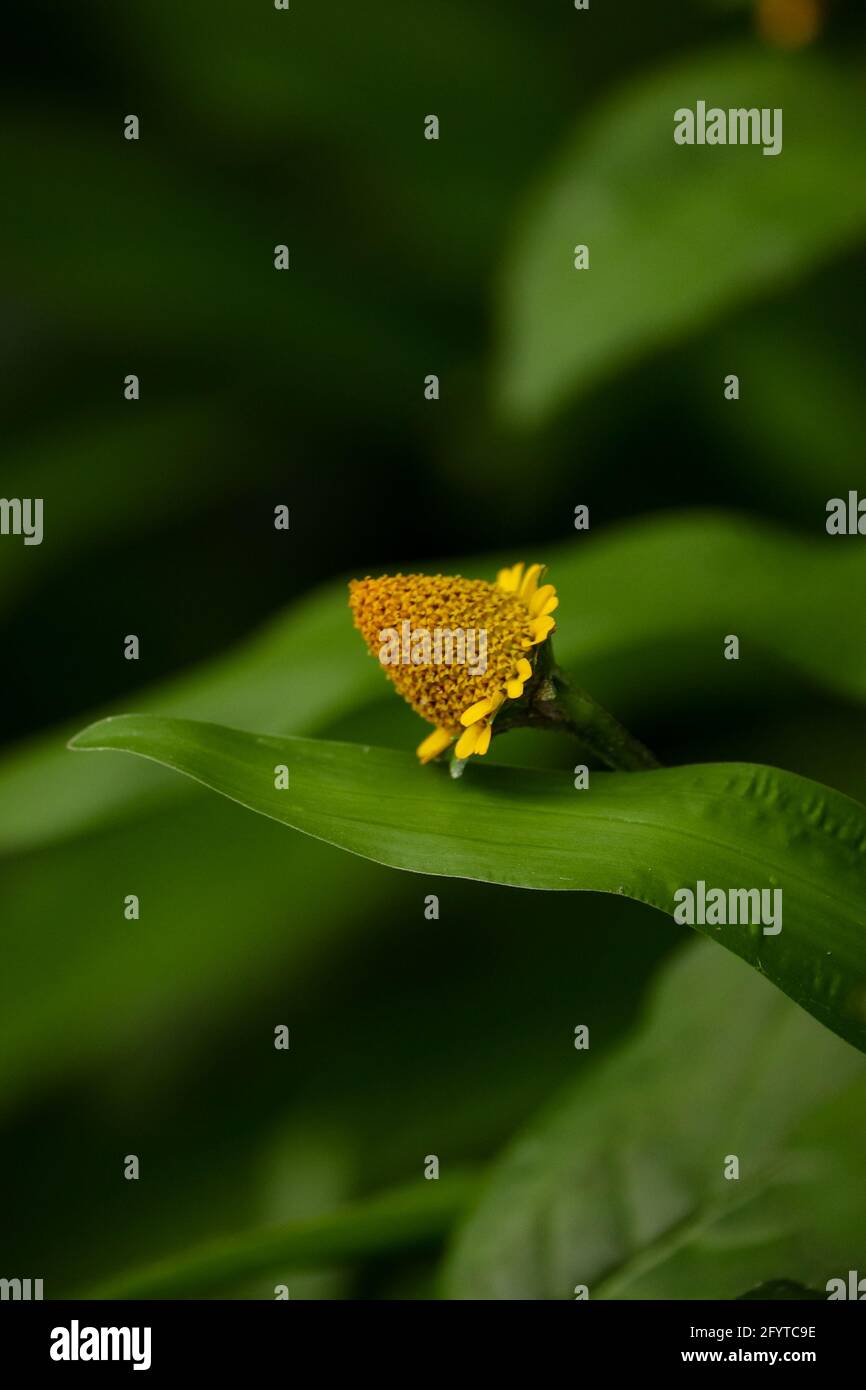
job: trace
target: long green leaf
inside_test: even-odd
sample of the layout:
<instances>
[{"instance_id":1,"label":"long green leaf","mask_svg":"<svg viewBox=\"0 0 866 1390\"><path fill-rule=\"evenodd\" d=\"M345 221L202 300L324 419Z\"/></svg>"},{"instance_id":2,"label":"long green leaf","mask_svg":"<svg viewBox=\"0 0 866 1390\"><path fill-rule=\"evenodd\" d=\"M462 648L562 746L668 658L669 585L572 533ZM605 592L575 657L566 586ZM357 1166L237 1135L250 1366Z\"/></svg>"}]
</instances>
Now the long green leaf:
<instances>
[{"instance_id":1,"label":"long green leaf","mask_svg":"<svg viewBox=\"0 0 866 1390\"><path fill-rule=\"evenodd\" d=\"M866 655L862 619L866 595L866 549L840 541L806 541L739 517L695 512L652 518L544 551L559 592L557 654L565 666L596 696L623 718L641 721L660 711L669 716L709 692L718 700L737 697L734 665L720 659L725 634L738 633L750 691L767 680L774 663L807 682L858 700L866 699ZM381 673L366 655L349 619L342 582L300 603L243 646L185 675L143 692L135 704L148 712L238 724L275 733L324 733L333 721L379 698L394 700ZM77 726L67 726L11 750L0 760L0 852L27 848L140 809L179 790L150 768L120 765L84 768L66 755L63 744ZM487 556L451 566L470 575L493 575L501 557Z\"/></svg>"},{"instance_id":2,"label":"long green leaf","mask_svg":"<svg viewBox=\"0 0 866 1390\"><path fill-rule=\"evenodd\" d=\"M79 750L124 750L171 767L259 813L372 860L404 870L468 878L533 889L590 890L623 894L673 914L676 890L703 881L712 888L780 888L784 897L781 933L766 935L759 924L700 928L745 959L834 1031L866 1050L866 810L853 799L788 772L747 764L688 766L638 774L594 774L588 791L575 791L570 772L558 774L476 765L456 784L442 767L420 768L411 755L349 744L260 736L213 725L141 714L105 720L80 733L70 745ZM275 788L277 767L289 769L289 788Z\"/></svg>"},{"instance_id":3,"label":"long green leaf","mask_svg":"<svg viewBox=\"0 0 866 1390\"><path fill-rule=\"evenodd\" d=\"M522 419L535 419L629 359L697 329L750 298L765 294L860 238L866 227L866 155L858 133L866 117L866 96L859 74L813 54L787 55L750 46L687 57L673 68L618 91L592 119L583 119L530 207L504 277L504 344L500 388L503 411ZM694 107L700 97L708 106L783 109L782 153L765 158L759 146L678 146L673 139L675 111ZM574 270L572 249L579 243L590 247L590 269Z\"/></svg>"},{"instance_id":4,"label":"long green leaf","mask_svg":"<svg viewBox=\"0 0 866 1390\"><path fill-rule=\"evenodd\" d=\"M866 1140L866 1062L733 960L701 943L667 968L646 1026L614 1056L591 1069L513 1145L496 1167L479 1205L459 1233L446 1269L445 1293L455 1298L573 1299L577 1285L587 1285L590 1298L736 1298L756 1286L785 1279L815 1289L859 1266L866 1243L866 1188L861 1179ZM575 1054L576 1073L590 1064L591 1052Z\"/></svg>"},{"instance_id":5,"label":"long green leaf","mask_svg":"<svg viewBox=\"0 0 866 1390\"><path fill-rule=\"evenodd\" d=\"M285 1284L292 1273L365 1259L426 1250L439 1245L477 1194L478 1180L463 1173L428 1182L421 1178L410 1186L329 1213L279 1228L248 1232L169 1257L152 1265L124 1273L82 1294L83 1298L118 1299L195 1297L234 1285L255 1276L276 1275Z\"/></svg>"}]
</instances>

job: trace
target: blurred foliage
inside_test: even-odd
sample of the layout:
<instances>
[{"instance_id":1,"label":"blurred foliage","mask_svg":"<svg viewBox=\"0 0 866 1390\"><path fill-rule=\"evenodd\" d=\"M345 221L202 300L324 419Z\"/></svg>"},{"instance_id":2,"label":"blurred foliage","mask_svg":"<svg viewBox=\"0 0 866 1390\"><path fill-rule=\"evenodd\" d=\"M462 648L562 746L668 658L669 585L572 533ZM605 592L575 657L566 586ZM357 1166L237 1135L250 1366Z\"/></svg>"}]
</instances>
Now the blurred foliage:
<instances>
[{"instance_id":1,"label":"blurred foliage","mask_svg":"<svg viewBox=\"0 0 866 1390\"><path fill-rule=\"evenodd\" d=\"M285 1227L274 1226L215 1244L113 1280L82 1296L100 1298L174 1298L232 1285L245 1276L282 1272L286 1267L296 1270L317 1269L339 1261L399 1255L439 1244L458 1218L477 1197L480 1185L467 1174L447 1174L434 1185L416 1183L390 1194Z\"/></svg>"},{"instance_id":2,"label":"blurred foliage","mask_svg":"<svg viewBox=\"0 0 866 1390\"><path fill-rule=\"evenodd\" d=\"M783 1270L800 1283L819 1286L856 1263L866 1237L866 1197L860 1177L865 1133L866 1062L726 955L720 962L704 943L687 951L668 969L645 1028L615 1056L591 1073L501 1159L478 1209L462 1230L449 1266L447 1291L462 1298L573 1298L576 1284L588 1285L591 1298L732 1298Z\"/></svg>"},{"instance_id":3,"label":"blurred foliage","mask_svg":"<svg viewBox=\"0 0 866 1390\"><path fill-rule=\"evenodd\" d=\"M600 699L635 722L682 718L699 692L725 707L769 693L796 700L804 683L856 700L866 699L866 654L861 638L861 615L866 595L866 558L861 550L794 538L719 511L712 514L653 517L587 545L576 541L543 548L561 599L556 638L557 658ZM319 733L371 702L369 739L407 747L418 734L417 720L406 718L376 666L365 653L348 618L346 586L341 580L285 613L251 641L184 677L134 695L136 709L213 721L264 732ZM31 847L181 792L179 785L137 765L88 767L69 757L64 743L82 722L76 719L0 756L0 849ZM749 650L749 665L727 664L720 684L718 656L725 633L735 631ZM472 574L493 575L503 556L484 556L458 562ZM41 792L47 780L54 790L49 802ZM633 680L636 660L641 667L640 685Z\"/></svg>"},{"instance_id":4,"label":"blurred foliage","mask_svg":"<svg viewBox=\"0 0 866 1390\"><path fill-rule=\"evenodd\" d=\"M863 569L856 542L823 536L825 499L863 485L866 404L851 366L866 346L860 154L851 148L861 99L844 96L866 27L862 6L840 0L806 52L775 52L747 2L662 8L631 0L579 14L568 4L294 0L288 14L234 0L33 3L6 17L1 150L10 204L0 230L3 496L46 496L46 538L39 548L0 537L4 742L0 772L0 1181L16 1199L1 1223L0 1274L44 1277L48 1297L220 1240L321 1220L421 1178L424 1154L438 1152L445 1172L487 1162L579 1068L591 1077L634 1020L648 980L682 933L649 907L594 895L547 894L399 875L302 838L134 760L73 756L64 740L96 712L135 710L407 748L418 733L358 644L342 606L343 578L436 557L440 566L547 557L568 589L558 644L584 682L673 762L733 758L774 763L865 798ZM503 323L519 289L519 238L542 220L555 171L584 168L592 131L625 129L640 97L679 72L693 102L699 76L732 51L756 78L749 105L780 89L793 112L779 160L740 150L749 183L696 179L690 150L667 184L669 125L654 164L648 128L627 145L607 189L642 188L646 198L618 228L620 267L645 265L647 230L680 208L648 295L598 292L566 344L593 350L577 373L534 303L538 371L565 374L555 414L518 428L502 411ZM422 1252L343 1265L317 1274L284 1270L295 1297L419 1297L437 1289L436 1259ZM563 766L557 749L512 736L502 760ZM237 1297L272 1297L274 1278L237 1269ZM727 229L740 232L741 262L700 254ZM860 1130L817 1136L844 1169ZM720 632L744 632L742 661L720 664ZM764 1280L762 1248L740 1282L738 1294ZM591 506L590 537L570 530L577 502ZM291 245L292 272L274 275L273 245ZM273 1024L291 1024L291 1052L273 1052ZM740 372L741 401L722 400L722 376ZM141 894L141 922L122 920L125 893ZM139 664L121 659L127 632L143 639ZM591 1026L591 1053L571 1048L577 1022ZM424 921L425 892L441 893L441 920ZM122 401L126 373L141 375L141 401ZM291 505L291 532L273 531L275 504ZM122 1180L126 1153L142 1156L140 1182ZM683 228L694 230L689 276L681 276ZM123 141L126 113L141 115L141 141ZM441 375L441 401L422 399L426 373ZM443 123L438 145L421 135L429 111ZM786 1072L777 1076L781 1105L800 1083ZM766 1277L810 1280L792 1261ZM605 274L601 230L590 276Z\"/></svg>"},{"instance_id":5,"label":"blurred foliage","mask_svg":"<svg viewBox=\"0 0 866 1390\"><path fill-rule=\"evenodd\" d=\"M678 888L701 881L727 897L747 881L779 905L751 923L722 918L723 930L694 914L695 927L737 954L847 1041L866 1052L866 924L862 902L866 807L818 784L769 767L731 762L653 770L652 775L595 772L586 795L576 795L572 772L546 774L474 764L457 787L445 767L423 768L412 754L323 740L266 737L204 722L126 714L97 722L71 740L73 750L129 752L169 767L257 813L380 864L420 874L470 879L544 891L598 891L630 897L674 915Z\"/></svg>"},{"instance_id":6,"label":"blurred foliage","mask_svg":"<svg viewBox=\"0 0 866 1390\"><path fill-rule=\"evenodd\" d=\"M858 240L866 228L866 183L860 130L866 120L866 100L858 70L808 57L795 58L735 48L689 59L623 93L617 91L588 127L584 118L542 191L534 195L524 234L504 272L505 342L501 389L503 409L533 419L629 357L694 330L756 294L765 295L802 269ZM763 107L783 112L780 150L771 156L762 148L678 146L672 136L672 112L693 106L698 92L708 107ZM589 269L574 269L575 242L589 247Z\"/></svg>"}]
</instances>

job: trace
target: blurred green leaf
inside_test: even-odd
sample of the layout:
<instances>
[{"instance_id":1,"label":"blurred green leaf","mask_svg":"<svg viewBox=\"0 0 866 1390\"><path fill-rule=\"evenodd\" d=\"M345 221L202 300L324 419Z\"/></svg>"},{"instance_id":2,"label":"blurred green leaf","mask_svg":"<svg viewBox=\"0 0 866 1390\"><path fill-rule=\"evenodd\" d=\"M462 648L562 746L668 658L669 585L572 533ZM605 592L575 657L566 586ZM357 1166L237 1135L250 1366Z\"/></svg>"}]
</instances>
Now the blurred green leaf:
<instances>
[{"instance_id":1,"label":"blurred green leaf","mask_svg":"<svg viewBox=\"0 0 866 1390\"><path fill-rule=\"evenodd\" d=\"M202 402L185 403L139 410L131 429L128 417L87 417L45 430L6 450L6 490L11 495L45 499L45 544L36 549L21 545L0 547L0 609L8 609L24 587L43 581L55 570L99 543L122 533L127 540L168 516L177 517L202 507L202 498L217 485L233 493L244 484L235 464L240 437L232 438L229 423ZM120 396L122 377L117 377L116 394ZM158 472L153 467L155 457L162 463ZM122 470L117 467L118 457L125 461Z\"/></svg>"},{"instance_id":2,"label":"blurred green leaf","mask_svg":"<svg viewBox=\"0 0 866 1390\"><path fill-rule=\"evenodd\" d=\"M866 227L866 157L859 132L866 119L866 96L859 73L812 53L784 54L754 47L701 53L618 92L591 119L583 120L529 205L503 277L503 346L498 388L502 411L521 421L536 421L576 392L644 352L689 333L757 294L763 296L859 239ZM783 150L766 158L759 146L679 147L673 140L675 110L694 107L698 98L709 106L783 109ZM590 270L575 271L572 250L577 243L590 247Z\"/></svg>"},{"instance_id":3,"label":"blurred green leaf","mask_svg":"<svg viewBox=\"0 0 866 1390\"><path fill-rule=\"evenodd\" d=\"M695 390L702 400L708 424L724 447L727 468L761 509L800 517L813 528L822 523L828 498L847 495L849 488L866 494L866 456L862 445L866 434L866 404L857 364L863 349L836 326L827 326L825 305L807 317L800 302L770 319L765 311L716 333L695 365ZM745 385L734 412L717 387L728 371L736 370ZM814 321L823 312L824 323Z\"/></svg>"},{"instance_id":4,"label":"blurred green leaf","mask_svg":"<svg viewBox=\"0 0 866 1390\"><path fill-rule=\"evenodd\" d=\"M591 1298L732 1299L758 1284L783 1277L815 1287L859 1264L866 1241L866 1189L862 1182L862 1157L866 1135L866 1067L863 1060L729 957L703 945L690 949L666 971L645 1027L613 1057L588 1074L518 1140L498 1165L480 1203L459 1234L446 1270L445 1291L451 1298L568 1299L584 1283ZM739 1158L739 1180L723 1177L729 1155Z\"/></svg>"},{"instance_id":5,"label":"blurred green leaf","mask_svg":"<svg viewBox=\"0 0 866 1390\"><path fill-rule=\"evenodd\" d=\"M439 1245L477 1193L478 1180L467 1174L453 1174L428 1183L422 1178L404 1188L298 1223L247 1233L168 1258L152 1266L122 1275L80 1295L87 1298L120 1299L195 1297L258 1275L271 1274L284 1284L294 1271L325 1268L349 1261L420 1251Z\"/></svg>"},{"instance_id":6,"label":"blurred green leaf","mask_svg":"<svg viewBox=\"0 0 866 1390\"><path fill-rule=\"evenodd\" d=\"M56 1289L84 1284L212 1236L305 1218L350 1197L403 1181L432 1146L446 1164L488 1158L568 1075L572 1010L591 1021L598 1056L630 1022L651 967L680 935L669 921L621 898L557 895L534 930L535 955L525 958L526 893L457 881L426 884L297 835L220 797L207 796L2 866L3 969L0 973L0 1186L25 1181L41 1194L38 1215L0 1241L12 1265L40 1258ZM114 1152L128 1152L133 1131L151 1180L134 1186L114 1182ZM274 1054L269 1021L286 1019L292 1024L292 1052ZM50 1181L58 1144L72 1155L63 1188ZM443 919L431 927L423 917L424 893L439 893ZM123 898L131 888L141 894L141 922L122 919ZM97 1205L107 1220L94 1234L87 1214ZM340 1182L335 1193L326 1176L336 1157ZM302 1172L310 1142L315 1185ZM71 1182L80 1199L71 1209L64 1197ZM262 1286L244 1296L270 1296ZM552 955L561 969L549 977Z\"/></svg>"},{"instance_id":7,"label":"blurred green leaf","mask_svg":"<svg viewBox=\"0 0 866 1390\"><path fill-rule=\"evenodd\" d=\"M789 1280L774 1280L760 1285L744 1294L740 1295L738 1301L827 1301L827 1294L808 1288Z\"/></svg>"},{"instance_id":8,"label":"blurred green leaf","mask_svg":"<svg viewBox=\"0 0 866 1390\"><path fill-rule=\"evenodd\" d=\"M697 927L747 961L835 1032L866 1050L866 909L863 898L866 864L866 810L850 798L790 773L749 764L712 764L636 774L593 774L589 791L575 792L571 775L474 765L458 784L443 767L421 768L411 755L356 745L249 734L215 725L130 714L105 720L80 733L70 746L78 750L124 750L173 768L252 810L379 863L414 872L467 878L533 889L602 891L634 898L673 915L675 891L703 879L709 888L769 887L783 892L784 920L781 934L764 935L760 924ZM290 788L275 789L275 767L289 767Z\"/></svg>"},{"instance_id":9,"label":"blurred green leaf","mask_svg":"<svg viewBox=\"0 0 866 1390\"><path fill-rule=\"evenodd\" d=\"M32 1081L95 1066L101 1074L122 1054L131 1068L143 1046L156 1073L164 1064L162 1038L173 1035L171 1068L183 1068L200 1035L235 1011L277 971L290 978L300 973L308 960L359 930L358 898L383 913L400 888L374 867L357 859L336 876L332 868L333 853L323 845L291 841L264 819L240 826L238 809L210 798L62 844L46 854L25 855L4 864L1 878L3 970L0 974L0 1104L5 1110ZM124 898L131 892L140 896L141 922L128 922L123 917ZM315 892L287 891L291 882L316 884Z\"/></svg>"},{"instance_id":10,"label":"blurred green leaf","mask_svg":"<svg viewBox=\"0 0 866 1390\"><path fill-rule=\"evenodd\" d=\"M280 728L288 725L305 731L339 717L374 693L377 673L367 662L352 630L342 585L306 599L238 650L189 674L164 683L138 701L143 708L153 704L203 717L224 717L229 710L244 723ZM42 735L5 754L0 775L0 843L15 851L106 822L120 814L147 809L172 792L152 769L138 769L140 775L130 777L122 770L82 778L65 754L63 734Z\"/></svg>"},{"instance_id":11,"label":"blurred green leaf","mask_svg":"<svg viewBox=\"0 0 866 1390\"><path fill-rule=\"evenodd\" d=\"M866 649L862 640L862 615L866 594L866 551L837 540L806 541L743 518L716 513L694 512L643 519L592 538L543 549L561 598L556 641L558 657L591 693L622 717L643 721L651 712L689 710L706 694L723 701L735 689L738 667L754 693L766 678L768 656L803 680L858 700L866 699ZM336 720L380 697L394 700L376 663L368 658L351 622L344 585L335 584L306 599L241 647L181 677L142 693L136 701L139 710L244 726L272 733L320 733ZM0 760L0 852L37 845L177 794L179 788L153 768L118 763L84 767L67 755L64 744L77 726L71 724L6 752ZM447 566L474 575L494 575L501 557L489 556ZM739 635L743 659L735 664L720 659L725 634Z\"/></svg>"}]
</instances>

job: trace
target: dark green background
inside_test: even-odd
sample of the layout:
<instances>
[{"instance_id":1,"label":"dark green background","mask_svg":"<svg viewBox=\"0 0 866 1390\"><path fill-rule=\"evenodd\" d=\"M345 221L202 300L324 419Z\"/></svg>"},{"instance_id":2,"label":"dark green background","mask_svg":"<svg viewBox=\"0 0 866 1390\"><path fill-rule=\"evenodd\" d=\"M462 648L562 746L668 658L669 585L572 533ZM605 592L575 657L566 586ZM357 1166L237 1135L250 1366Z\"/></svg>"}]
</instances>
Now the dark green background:
<instances>
[{"instance_id":1,"label":"dark green background","mask_svg":"<svg viewBox=\"0 0 866 1390\"><path fill-rule=\"evenodd\" d=\"M502 291L516 226L531 214L538 181L580 122L654 69L732 40L762 49L749 5L622 1L577 16L567 0L293 2L283 16L267 0L18 5L4 20L0 152L6 208L1 231L3 496L45 496L47 537L39 549L0 539L0 615L4 743L90 715L113 700L135 709L137 689L221 653L324 580L492 551L531 561L570 535L574 504L589 504L593 537L633 516L695 506L732 508L819 538L828 496L865 483L863 394L853 366L863 353L866 259L856 245L719 311L712 324L656 344L541 421L518 426L496 409ZM0 1276L44 1277L49 1295L218 1233L313 1212L414 1177L431 1151L446 1165L485 1160L574 1072L573 1026L588 1022L598 1054L631 1023L648 977L682 932L641 906L583 895L550 897L441 880L439 923L423 920L424 884L311 843L283 869L287 831L204 798L31 850L3 866L0 905L7 961L26 962L33 988L4 992L6 1072L0 1071ZM641 709L639 670L627 718L667 762L714 757L772 760L862 796L865 784L861 714L816 692L737 673L732 692ZM430 1267L406 1262L292 1283L293 1296L423 1294ZM330 734L409 746L424 730L394 701L334 724ZM847 64L865 26L856 4L836 4L816 45L829 64ZM719 386L733 356L750 382L733 425ZM166 976L138 992L136 972L152 951L158 932ZM120 921L117 894L142 892L142 923ZM292 1052L275 1055L270 1040L274 1021L291 1023ZM171 921L148 920L167 885L174 894ZM274 273L273 246L291 246L291 273ZM141 662L122 660L122 637L140 634ZM142 1157L142 1181L122 1181L127 1152ZM438 145L421 138L425 113L442 120ZM291 532L273 531L273 507L291 506ZM123 402L126 373L141 376L141 401ZM121 138L127 112L142 120L138 144ZM441 401L423 400L426 373L440 375ZM271 1280L235 1292L268 1295ZM100 947L125 932L132 945Z\"/></svg>"}]
</instances>

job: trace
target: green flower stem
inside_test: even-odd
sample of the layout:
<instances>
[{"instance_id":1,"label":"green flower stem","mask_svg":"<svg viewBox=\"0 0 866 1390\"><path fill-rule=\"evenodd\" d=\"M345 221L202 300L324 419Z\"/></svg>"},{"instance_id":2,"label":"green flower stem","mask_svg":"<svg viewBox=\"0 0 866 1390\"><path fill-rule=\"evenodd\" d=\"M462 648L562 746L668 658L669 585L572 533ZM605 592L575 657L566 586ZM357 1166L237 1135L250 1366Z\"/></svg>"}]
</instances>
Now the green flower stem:
<instances>
[{"instance_id":1,"label":"green flower stem","mask_svg":"<svg viewBox=\"0 0 866 1390\"><path fill-rule=\"evenodd\" d=\"M534 727L565 732L579 739L589 752L611 769L621 771L640 771L658 768L662 765L656 757L603 707L586 692L572 684L555 663L549 640L540 654L536 681L524 702L505 712L494 722L494 733L504 733L516 727Z\"/></svg>"},{"instance_id":2,"label":"green flower stem","mask_svg":"<svg viewBox=\"0 0 866 1390\"><path fill-rule=\"evenodd\" d=\"M642 771L661 767L659 760L602 706L583 690L570 684L560 674L556 674L540 688L533 705L534 710L543 711L546 704L550 707L549 719L564 725L565 729L580 739L590 752L612 769L622 771Z\"/></svg>"}]
</instances>

